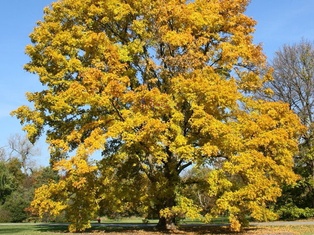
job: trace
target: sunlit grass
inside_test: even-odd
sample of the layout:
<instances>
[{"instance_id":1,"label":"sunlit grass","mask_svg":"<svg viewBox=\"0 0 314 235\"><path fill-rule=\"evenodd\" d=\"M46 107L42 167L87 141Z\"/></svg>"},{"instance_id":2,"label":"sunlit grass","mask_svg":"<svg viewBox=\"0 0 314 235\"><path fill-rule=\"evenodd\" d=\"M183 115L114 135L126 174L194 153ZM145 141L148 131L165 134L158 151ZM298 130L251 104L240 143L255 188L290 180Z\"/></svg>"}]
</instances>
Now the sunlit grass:
<instances>
[{"instance_id":1,"label":"sunlit grass","mask_svg":"<svg viewBox=\"0 0 314 235\"><path fill-rule=\"evenodd\" d=\"M0 224L0 234L3 235L43 235L43 234L47 235L51 235L64 234L67 230L67 225L55 225L35 224L31 223L29 224Z\"/></svg>"}]
</instances>

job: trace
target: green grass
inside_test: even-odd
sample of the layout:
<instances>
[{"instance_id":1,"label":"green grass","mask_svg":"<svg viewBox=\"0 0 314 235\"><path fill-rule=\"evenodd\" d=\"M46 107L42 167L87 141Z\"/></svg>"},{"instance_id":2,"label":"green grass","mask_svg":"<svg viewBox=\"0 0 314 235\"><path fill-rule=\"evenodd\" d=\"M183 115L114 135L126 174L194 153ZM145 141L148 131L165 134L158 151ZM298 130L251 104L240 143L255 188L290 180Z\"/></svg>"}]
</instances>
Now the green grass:
<instances>
[{"instance_id":1,"label":"green grass","mask_svg":"<svg viewBox=\"0 0 314 235\"><path fill-rule=\"evenodd\" d=\"M49 223L6 223L0 224L0 234L3 235L61 235L78 234L76 233L69 233L67 224ZM130 228L122 227L124 226L118 227L106 227L102 226L102 227L98 226L97 221L92 221L92 228L87 230L86 233L94 231L110 232L114 231L116 232L123 231ZM131 219L111 220L107 219L102 221L102 224L106 223L109 224L128 224L126 223L135 224L142 223L142 219ZM141 228L131 228L135 230L140 229ZM150 221L150 223L157 222L155 221Z\"/></svg>"},{"instance_id":2,"label":"green grass","mask_svg":"<svg viewBox=\"0 0 314 235\"><path fill-rule=\"evenodd\" d=\"M53 225L37 224L32 223L28 224L0 224L0 234L3 235L40 235L38 234L45 235L49 235L64 234L67 230L67 226L65 225Z\"/></svg>"},{"instance_id":3,"label":"green grass","mask_svg":"<svg viewBox=\"0 0 314 235\"><path fill-rule=\"evenodd\" d=\"M0 224L0 234L3 235L75 235L77 234L67 232L67 225L53 224L28 223L22 224L23 223L15 224ZM239 233L243 235L280 234L308 235L314 235L314 225L312 226L267 226L251 227L247 229L245 233ZM187 228L182 231L190 232L188 234L216 234L214 235L223 234L231 234L226 227L197 227L197 225L189 229ZM118 232L122 234L127 234L127 230L128 231L132 230L132 234L136 234L137 228L113 227L100 227L95 223L93 223L93 228L85 233L82 234L94 234L95 230L99 231L101 235L107 232ZM133 219L110 220L102 221L108 223L140 223L142 219L131 218ZM141 228L138 233L140 235L156 235L157 233L152 231L151 229L145 230ZM191 223L196 224L197 221L191 221ZM222 223L226 221L221 220Z\"/></svg>"}]
</instances>

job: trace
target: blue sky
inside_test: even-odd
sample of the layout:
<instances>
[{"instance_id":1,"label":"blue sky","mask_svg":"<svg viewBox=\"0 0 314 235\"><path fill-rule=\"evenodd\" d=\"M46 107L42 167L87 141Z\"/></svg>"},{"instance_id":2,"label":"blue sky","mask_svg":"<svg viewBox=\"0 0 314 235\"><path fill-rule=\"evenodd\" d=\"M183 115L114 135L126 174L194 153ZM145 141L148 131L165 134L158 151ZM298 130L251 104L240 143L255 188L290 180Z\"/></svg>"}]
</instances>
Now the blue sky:
<instances>
[{"instance_id":1,"label":"blue sky","mask_svg":"<svg viewBox=\"0 0 314 235\"><path fill-rule=\"evenodd\" d=\"M30 91L35 91L41 88L36 75L29 74L23 70L23 65L28 62L28 58L24 53L25 46L30 42L28 36L32 31L37 21L41 19L43 14L43 8L53 2L52 0L5 0L1 3L0 22L1 33L0 40L0 64L1 68L0 81L0 147L5 146L9 137L17 133L23 135L20 124L17 119L10 117L9 112L21 105L27 104L25 97L25 92ZM247 14L257 21L256 31L254 35L254 42L262 44L266 55L270 61L276 51L285 44L297 43L303 38L314 42L314 23L313 19L314 5L314 0L252 0L247 10ZM47 147L44 142L44 140L40 140L37 147L41 149L41 157L36 160L38 164L45 165L48 163L48 158Z\"/></svg>"},{"instance_id":2,"label":"blue sky","mask_svg":"<svg viewBox=\"0 0 314 235\"><path fill-rule=\"evenodd\" d=\"M270 61L276 51L285 44L292 44L300 42L302 38L314 41L314 23L313 19L314 5L314 0L252 0L247 10L247 14L257 21L256 31L254 35L254 43L262 43L265 53Z\"/></svg>"}]
</instances>

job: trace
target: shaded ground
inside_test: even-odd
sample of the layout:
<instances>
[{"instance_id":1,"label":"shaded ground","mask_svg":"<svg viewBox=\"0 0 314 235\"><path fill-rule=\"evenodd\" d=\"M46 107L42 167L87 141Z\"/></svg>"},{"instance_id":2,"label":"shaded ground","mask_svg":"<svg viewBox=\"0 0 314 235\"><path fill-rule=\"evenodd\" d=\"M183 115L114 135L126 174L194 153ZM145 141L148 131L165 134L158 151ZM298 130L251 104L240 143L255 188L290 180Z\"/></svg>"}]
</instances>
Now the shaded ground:
<instances>
[{"instance_id":1,"label":"shaded ground","mask_svg":"<svg viewBox=\"0 0 314 235\"><path fill-rule=\"evenodd\" d=\"M153 225L148 225L144 228L140 226L136 228L134 224L124 227L122 231L113 230L105 232L116 235L120 234L143 235L150 235L173 234L200 235L204 234L213 235L228 235L232 234L243 235L314 235L314 221L283 221L281 222L257 223L252 223L249 228L245 228L243 232L237 233L231 232L228 225L202 225L198 224L194 225L189 224L180 226L180 230L175 231L166 233L167 232L163 232L155 231ZM105 231L101 231L93 230L94 234L103 234ZM92 233L85 233L86 235ZM115 227L116 229L119 227Z\"/></svg>"},{"instance_id":2,"label":"shaded ground","mask_svg":"<svg viewBox=\"0 0 314 235\"><path fill-rule=\"evenodd\" d=\"M161 232L154 229L155 224L129 223L105 223L101 224L94 224L92 229L84 233L77 233L83 235L109 234L116 235L120 234L141 235L183 234L192 235L200 235L204 234L213 235L225 235L236 234L231 232L230 231L228 225L213 225L187 224L180 226L180 230L169 232ZM235 233L238 235L314 235L314 221L275 221L277 222L259 223L251 223L251 226L240 233ZM21 224L0 224L0 235L35 235L39 234L48 235L69 235L73 233L67 233L67 224Z\"/></svg>"}]
</instances>

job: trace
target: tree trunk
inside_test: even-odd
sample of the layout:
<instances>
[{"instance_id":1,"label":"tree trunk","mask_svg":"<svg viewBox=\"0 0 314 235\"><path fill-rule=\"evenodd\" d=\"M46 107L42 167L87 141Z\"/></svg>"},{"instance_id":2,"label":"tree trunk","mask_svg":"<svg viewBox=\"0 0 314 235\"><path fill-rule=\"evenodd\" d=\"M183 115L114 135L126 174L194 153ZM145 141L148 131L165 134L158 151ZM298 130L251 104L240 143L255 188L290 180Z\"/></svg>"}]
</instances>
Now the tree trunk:
<instances>
[{"instance_id":1,"label":"tree trunk","mask_svg":"<svg viewBox=\"0 0 314 235\"><path fill-rule=\"evenodd\" d=\"M170 213L161 217L160 212L166 208L171 209L176 206L177 188L180 183L180 178L179 176L180 172L178 169L179 164L175 159L171 158L172 154L168 149L168 154L169 156L166 162L164 162L164 168L163 175L157 180L157 184L154 184L154 187L158 193L156 199L155 209L159 216L159 221L156 228L160 230L176 230L176 215ZM163 185L161 188L159 184L163 180Z\"/></svg>"},{"instance_id":2,"label":"tree trunk","mask_svg":"<svg viewBox=\"0 0 314 235\"><path fill-rule=\"evenodd\" d=\"M314 161L312 161L312 179L314 183ZM312 203L312 208L314 208L314 198L313 196ZM311 190L313 193L313 185L311 185Z\"/></svg>"},{"instance_id":3,"label":"tree trunk","mask_svg":"<svg viewBox=\"0 0 314 235\"><path fill-rule=\"evenodd\" d=\"M160 217L158 222L157 226L156 226L158 230L176 230L177 227L175 222L175 218L170 218Z\"/></svg>"},{"instance_id":4,"label":"tree trunk","mask_svg":"<svg viewBox=\"0 0 314 235\"><path fill-rule=\"evenodd\" d=\"M166 194L167 196L162 197L159 199L161 204L157 207L158 209L158 213L164 209L167 208L171 209L172 207L176 206L176 197L175 190L169 185L170 186L166 189L168 190ZM176 215L170 214L168 214L164 216L161 216L159 213L159 220L157 225L157 229L160 230L168 230L166 231L172 230L176 230Z\"/></svg>"}]
</instances>

